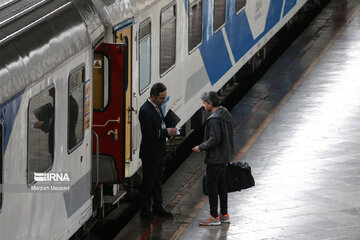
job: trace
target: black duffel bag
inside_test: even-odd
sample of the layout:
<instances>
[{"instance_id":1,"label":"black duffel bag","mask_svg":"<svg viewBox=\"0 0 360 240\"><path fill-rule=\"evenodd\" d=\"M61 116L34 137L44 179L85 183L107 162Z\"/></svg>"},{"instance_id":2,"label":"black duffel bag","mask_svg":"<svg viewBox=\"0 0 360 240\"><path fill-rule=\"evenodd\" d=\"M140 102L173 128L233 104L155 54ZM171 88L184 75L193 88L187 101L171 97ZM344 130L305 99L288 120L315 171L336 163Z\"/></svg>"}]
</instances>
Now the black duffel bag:
<instances>
[{"instance_id":1,"label":"black duffel bag","mask_svg":"<svg viewBox=\"0 0 360 240\"><path fill-rule=\"evenodd\" d=\"M229 162L227 166L226 172L227 188L228 192L240 191L240 190L249 188L254 186L255 182L253 177L251 173L251 167L245 162L246 163L238 162Z\"/></svg>"},{"instance_id":2,"label":"black duffel bag","mask_svg":"<svg viewBox=\"0 0 360 240\"><path fill-rule=\"evenodd\" d=\"M251 173L251 167L245 162L246 163L238 162L229 162L227 165L226 173L227 187L227 192L241 191L242 189L246 189L256 185L253 177ZM203 193L208 196L206 180L206 175L205 173L203 180Z\"/></svg>"}]
</instances>

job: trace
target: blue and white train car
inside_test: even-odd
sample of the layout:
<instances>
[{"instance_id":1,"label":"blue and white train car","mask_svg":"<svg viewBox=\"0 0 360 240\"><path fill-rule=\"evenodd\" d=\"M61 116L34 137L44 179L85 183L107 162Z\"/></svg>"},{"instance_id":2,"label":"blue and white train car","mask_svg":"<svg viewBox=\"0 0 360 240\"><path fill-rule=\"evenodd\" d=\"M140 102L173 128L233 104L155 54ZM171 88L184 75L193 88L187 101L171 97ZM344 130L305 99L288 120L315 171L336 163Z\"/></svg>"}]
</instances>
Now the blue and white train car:
<instances>
[{"instance_id":1,"label":"blue and white train car","mask_svg":"<svg viewBox=\"0 0 360 240\"><path fill-rule=\"evenodd\" d=\"M309 1L305 0L149 0L126 0L102 1L92 0L105 28L104 37L99 47L95 49L94 62L94 130L99 136L100 168L99 181L105 183L120 183L134 176L142 165L138 155L141 136L138 118L138 110L149 96L151 86L157 82L163 82L167 87L168 97L163 107L164 114L170 108L179 115L181 120L178 126L187 124L186 129L191 129L189 121L202 104L200 97L204 91L217 91L223 87L239 69L260 51L263 51L264 45ZM114 54L116 45L125 47L120 54ZM111 84L119 81L124 85L111 89ZM113 62L121 63L121 68ZM121 107L115 105L121 101Z\"/></svg>"},{"instance_id":2,"label":"blue and white train car","mask_svg":"<svg viewBox=\"0 0 360 240\"><path fill-rule=\"evenodd\" d=\"M141 135L138 117L139 109L149 96L150 88L155 82L163 82L167 87L168 97L163 107L164 114L170 108L182 118L178 126L184 125L191 130L191 118L201 107L200 95L206 91L219 91L237 71L260 51L264 46L309 0L0 0L0 214L0 239L68 239L93 215L103 216L105 203L114 204L129 190L123 187L138 173L141 166L139 151ZM110 194L105 191L106 184L113 188Z\"/></svg>"}]
</instances>

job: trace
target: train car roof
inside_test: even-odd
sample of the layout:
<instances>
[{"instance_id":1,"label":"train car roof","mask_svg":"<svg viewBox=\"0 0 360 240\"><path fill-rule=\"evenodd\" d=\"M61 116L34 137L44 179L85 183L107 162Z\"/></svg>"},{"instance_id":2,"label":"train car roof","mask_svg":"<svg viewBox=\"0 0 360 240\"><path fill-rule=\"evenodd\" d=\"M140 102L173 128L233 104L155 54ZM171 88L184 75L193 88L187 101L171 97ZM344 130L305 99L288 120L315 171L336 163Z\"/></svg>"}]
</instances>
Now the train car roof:
<instances>
[{"instance_id":1,"label":"train car roof","mask_svg":"<svg viewBox=\"0 0 360 240\"><path fill-rule=\"evenodd\" d=\"M144 10L148 8L160 0L92 0L93 3L97 10L97 11L106 27L113 27L122 22L138 15Z\"/></svg>"},{"instance_id":2,"label":"train car roof","mask_svg":"<svg viewBox=\"0 0 360 240\"><path fill-rule=\"evenodd\" d=\"M86 0L0 0L0 103L1 103L30 85L40 80L68 59L92 44L103 32L102 26L95 9L91 2Z\"/></svg>"}]
</instances>

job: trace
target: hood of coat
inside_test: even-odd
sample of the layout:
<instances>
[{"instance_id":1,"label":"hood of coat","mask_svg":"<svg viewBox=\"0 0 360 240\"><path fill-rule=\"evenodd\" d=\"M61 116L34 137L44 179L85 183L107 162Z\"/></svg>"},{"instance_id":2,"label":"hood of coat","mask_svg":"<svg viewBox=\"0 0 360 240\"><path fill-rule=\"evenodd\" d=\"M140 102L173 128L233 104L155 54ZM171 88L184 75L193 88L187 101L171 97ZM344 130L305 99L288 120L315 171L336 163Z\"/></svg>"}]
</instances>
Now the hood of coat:
<instances>
[{"instance_id":1,"label":"hood of coat","mask_svg":"<svg viewBox=\"0 0 360 240\"><path fill-rule=\"evenodd\" d=\"M229 112L225 107L221 106L217 109L217 110L212 113L208 118L208 120L214 118L229 122L231 121L231 116Z\"/></svg>"}]
</instances>

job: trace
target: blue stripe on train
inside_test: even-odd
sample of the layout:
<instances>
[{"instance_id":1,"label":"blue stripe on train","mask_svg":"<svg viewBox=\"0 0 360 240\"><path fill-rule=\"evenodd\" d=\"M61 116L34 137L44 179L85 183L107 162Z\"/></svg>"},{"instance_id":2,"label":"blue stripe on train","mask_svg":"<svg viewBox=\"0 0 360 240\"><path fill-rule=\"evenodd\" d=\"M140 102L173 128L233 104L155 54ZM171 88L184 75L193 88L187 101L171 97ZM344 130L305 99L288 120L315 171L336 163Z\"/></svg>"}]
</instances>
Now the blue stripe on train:
<instances>
[{"instance_id":1,"label":"blue stripe on train","mask_svg":"<svg viewBox=\"0 0 360 240\"><path fill-rule=\"evenodd\" d=\"M199 49L201 53L206 70L211 83L213 85L223 76L232 65L225 43L222 32L220 31L213 33L213 23L212 19L213 13L209 3L213 4L212 1L203 1L203 41Z\"/></svg>"},{"instance_id":2,"label":"blue stripe on train","mask_svg":"<svg viewBox=\"0 0 360 240\"><path fill-rule=\"evenodd\" d=\"M234 58L236 62L257 42L253 39L249 23L247 19L245 10L241 11L238 15L235 15L235 5L230 7L227 11L227 18L226 31Z\"/></svg>"},{"instance_id":3,"label":"blue stripe on train","mask_svg":"<svg viewBox=\"0 0 360 240\"><path fill-rule=\"evenodd\" d=\"M167 96L165 100L165 101L161 107L161 110L164 116L165 116L164 113L166 113L166 105L170 98L170 96Z\"/></svg>"},{"instance_id":4,"label":"blue stripe on train","mask_svg":"<svg viewBox=\"0 0 360 240\"><path fill-rule=\"evenodd\" d=\"M284 0L271 0L268 13L264 32L255 39L253 39L249 23L248 22L245 11L241 11L237 16L235 13L235 1L227 1L227 16L225 28L229 41L230 46L236 62L270 30L274 25L278 23L281 17L281 12ZM208 1L203 1L203 42L200 48L201 55L209 78L212 85L216 83L232 66L229 55L227 51L224 39L221 30L214 34L213 33L213 13ZM288 8L292 8L296 4L296 0L286 0L287 6Z\"/></svg>"},{"instance_id":5,"label":"blue stripe on train","mask_svg":"<svg viewBox=\"0 0 360 240\"><path fill-rule=\"evenodd\" d=\"M23 90L17 94L9 99L3 103L0 104L0 121L2 121L4 128L4 152L6 151L7 147L11 134L15 121L17 115L19 110L24 90Z\"/></svg>"},{"instance_id":6,"label":"blue stripe on train","mask_svg":"<svg viewBox=\"0 0 360 240\"><path fill-rule=\"evenodd\" d=\"M255 39L253 39L249 23L247 18L245 10L241 11L238 15L235 15L235 5L233 6L230 5L227 12L228 18L228 22L226 26L226 32L228 36L229 42L236 62L243 57L245 53L249 51L251 47L255 45L275 24L279 22L281 14L282 4L283 6L283 0L272 0L270 3L264 32Z\"/></svg>"},{"instance_id":7,"label":"blue stripe on train","mask_svg":"<svg viewBox=\"0 0 360 240\"><path fill-rule=\"evenodd\" d=\"M272 0L270 3L266 24L264 32L267 33L272 27L278 23L281 17L281 13L283 5L284 0Z\"/></svg>"},{"instance_id":8,"label":"blue stripe on train","mask_svg":"<svg viewBox=\"0 0 360 240\"><path fill-rule=\"evenodd\" d=\"M287 16L285 15L297 4L297 0L284 0L286 1L285 3L283 16Z\"/></svg>"}]
</instances>

